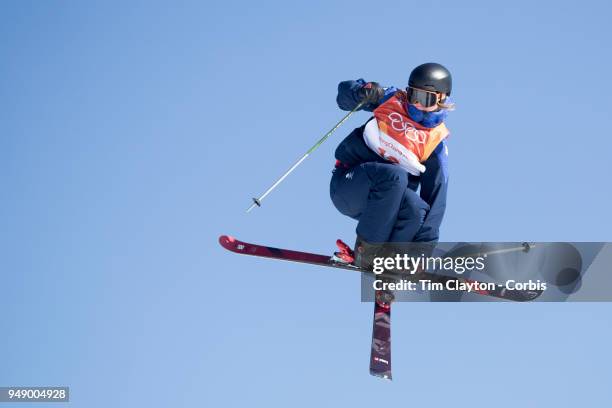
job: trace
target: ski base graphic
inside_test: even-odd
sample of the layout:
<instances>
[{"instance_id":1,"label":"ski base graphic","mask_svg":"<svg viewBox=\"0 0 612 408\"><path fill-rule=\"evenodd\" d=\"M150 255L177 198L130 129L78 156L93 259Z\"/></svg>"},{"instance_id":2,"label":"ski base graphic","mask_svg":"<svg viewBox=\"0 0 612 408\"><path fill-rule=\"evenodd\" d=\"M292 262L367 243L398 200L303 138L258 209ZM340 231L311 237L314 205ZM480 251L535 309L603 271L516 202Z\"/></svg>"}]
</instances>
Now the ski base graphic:
<instances>
[{"instance_id":1,"label":"ski base graphic","mask_svg":"<svg viewBox=\"0 0 612 408\"><path fill-rule=\"evenodd\" d=\"M344 262L336 257L247 243L223 234L219 239L219 243L227 250L240 254L293 262L297 262L349 270L365 273L373 274L372 271L362 269L350 263ZM384 303L381 291L377 291L375 297L373 327L369 370L371 375L392 381L391 358L391 303ZM503 287L497 287L492 290L481 290L472 293L513 301L529 301L538 297L543 292L539 290L509 290ZM458 280L462 282L479 283L465 278L456 278L425 272L421 272L418 276L422 279L428 279L432 281L444 283L450 280ZM395 278L402 278L400 274Z\"/></svg>"}]
</instances>

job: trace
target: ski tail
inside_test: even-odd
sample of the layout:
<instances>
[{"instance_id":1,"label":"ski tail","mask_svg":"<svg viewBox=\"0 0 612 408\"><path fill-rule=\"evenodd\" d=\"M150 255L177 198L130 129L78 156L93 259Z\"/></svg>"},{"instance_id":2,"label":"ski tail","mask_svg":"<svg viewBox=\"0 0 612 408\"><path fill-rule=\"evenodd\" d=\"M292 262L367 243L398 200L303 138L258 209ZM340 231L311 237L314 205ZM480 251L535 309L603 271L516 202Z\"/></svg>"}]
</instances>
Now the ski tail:
<instances>
[{"instance_id":1,"label":"ski tail","mask_svg":"<svg viewBox=\"0 0 612 408\"><path fill-rule=\"evenodd\" d=\"M374 302L374 312L373 327L370 362L370 374L385 379L392 380L391 361L391 304L382 304L378 302Z\"/></svg>"}]
</instances>

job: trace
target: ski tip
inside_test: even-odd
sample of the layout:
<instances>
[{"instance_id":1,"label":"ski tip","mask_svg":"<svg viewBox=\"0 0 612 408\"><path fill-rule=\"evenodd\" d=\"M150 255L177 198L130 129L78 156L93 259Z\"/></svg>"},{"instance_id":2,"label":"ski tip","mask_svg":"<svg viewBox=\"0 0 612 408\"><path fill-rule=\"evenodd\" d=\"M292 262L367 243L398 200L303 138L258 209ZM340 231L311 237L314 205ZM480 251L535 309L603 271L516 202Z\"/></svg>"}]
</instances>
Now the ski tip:
<instances>
[{"instance_id":1,"label":"ski tip","mask_svg":"<svg viewBox=\"0 0 612 408\"><path fill-rule=\"evenodd\" d=\"M235 242L237 240L233 237L228 235L221 235L218 240L220 244L224 247L226 247L231 244Z\"/></svg>"}]
</instances>

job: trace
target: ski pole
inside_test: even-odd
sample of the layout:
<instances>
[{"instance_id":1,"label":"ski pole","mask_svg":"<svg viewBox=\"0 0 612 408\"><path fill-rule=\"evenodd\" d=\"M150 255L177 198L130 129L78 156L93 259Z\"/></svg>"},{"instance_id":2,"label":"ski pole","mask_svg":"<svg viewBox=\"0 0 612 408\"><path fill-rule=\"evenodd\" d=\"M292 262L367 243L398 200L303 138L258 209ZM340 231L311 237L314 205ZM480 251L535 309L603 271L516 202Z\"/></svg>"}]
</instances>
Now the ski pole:
<instances>
[{"instance_id":1,"label":"ski pole","mask_svg":"<svg viewBox=\"0 0 612 408\"><path fill-rule=\"evenodd\" d=\"M269 194L295 169L315 150L339 127L355 112L365 103L361 101L355 108L348 113L328 132L309 149L298 161L294 164L277 180L258 198L252 198L253 202L250 207L246 211L247 213L251 211L254 207L261 207L261 203L265 197Z\"/></svg>"}]
</instances>

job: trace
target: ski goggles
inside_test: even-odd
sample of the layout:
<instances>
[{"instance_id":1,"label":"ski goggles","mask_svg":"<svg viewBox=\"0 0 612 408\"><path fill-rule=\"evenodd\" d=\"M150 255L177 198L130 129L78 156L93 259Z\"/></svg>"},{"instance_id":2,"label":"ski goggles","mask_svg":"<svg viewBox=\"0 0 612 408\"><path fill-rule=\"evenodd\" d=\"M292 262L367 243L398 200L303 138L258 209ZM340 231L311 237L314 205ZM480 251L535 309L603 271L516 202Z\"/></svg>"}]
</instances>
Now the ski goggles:
<instances>
[{"instance_id":1,"label":"ski goggles","mask_svg":"<svg viewBox=\"0 0 612 408\"><path fill-rule=\"evenodd\" d=\"M439 99L439 94L435 92L425 90L411 87L407 87L406 90L409 103L414 105L418 103L424 107L430 107L434 106L438 103Z\"/></svg>"}]
</instances>

